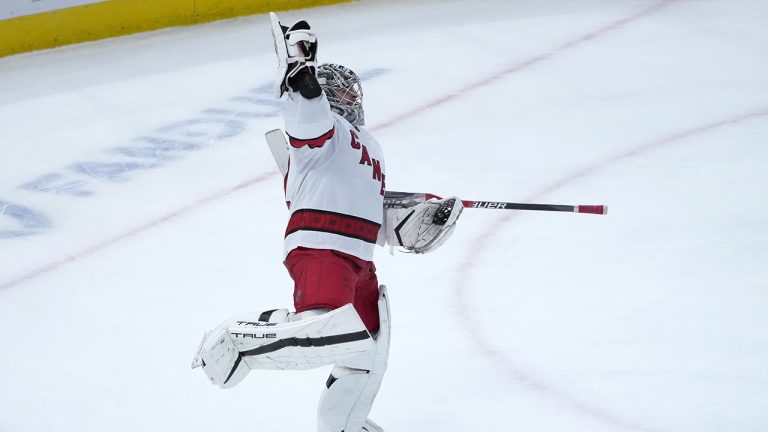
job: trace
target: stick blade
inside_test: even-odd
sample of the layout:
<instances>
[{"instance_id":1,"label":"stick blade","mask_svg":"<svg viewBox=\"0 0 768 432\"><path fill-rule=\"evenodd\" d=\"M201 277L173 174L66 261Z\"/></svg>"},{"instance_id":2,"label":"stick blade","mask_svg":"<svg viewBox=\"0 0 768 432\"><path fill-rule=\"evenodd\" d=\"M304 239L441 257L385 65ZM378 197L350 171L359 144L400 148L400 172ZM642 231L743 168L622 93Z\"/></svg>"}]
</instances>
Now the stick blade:
<instances>
[{"instance_id":1,"label":"stick blade","mask_svg":"<svg viewBox=\"0 0 768 432\"><path fill-rule=\"evenodd\" d=\"M285 176L288 170L289 162L289 154L288 143L281 129L274 129L265 133L265 138L271 152L278 168L282 175Z\"/></svg>"}]
</instances>

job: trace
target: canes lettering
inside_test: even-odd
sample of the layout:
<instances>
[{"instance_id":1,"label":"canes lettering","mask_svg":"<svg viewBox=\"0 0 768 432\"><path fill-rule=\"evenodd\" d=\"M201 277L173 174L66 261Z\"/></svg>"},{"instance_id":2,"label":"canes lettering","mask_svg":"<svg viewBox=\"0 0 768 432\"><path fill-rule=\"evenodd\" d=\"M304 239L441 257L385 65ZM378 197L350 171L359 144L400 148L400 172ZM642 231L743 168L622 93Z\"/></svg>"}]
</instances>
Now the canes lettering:
<instances>
[{"instance_id":1,"label":"canes lettering","mask_svg":"<svg viewBox=\"0 0 768 432\"><path fill-rule=\"evenodd\" d=\"M359 142L359 139L355 131L350 129L351 139L350 146L356 150L361 150L361 157L359 163L361 165L372 166L372 179L377 181L381 184L380 193L384 197L385 187L385 175L382 170L380 161L370 157L367 147Z\"/></svg>"}]
</instances>

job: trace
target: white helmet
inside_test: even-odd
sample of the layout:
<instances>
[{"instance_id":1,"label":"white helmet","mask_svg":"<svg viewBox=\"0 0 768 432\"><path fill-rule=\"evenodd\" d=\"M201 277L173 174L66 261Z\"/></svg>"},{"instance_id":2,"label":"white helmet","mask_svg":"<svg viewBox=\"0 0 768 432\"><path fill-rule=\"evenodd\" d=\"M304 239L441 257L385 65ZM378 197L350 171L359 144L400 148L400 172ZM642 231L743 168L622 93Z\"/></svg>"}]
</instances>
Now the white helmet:
<instances>
[{"instance_id":1,"label":"white helmet","mask_svg":"<svg viewBox=\"0 0 768 432\"><path fill-rule=\"evenodd\" d=\"M343 66L336 64L322 64L317 67L317 73L318 81L323 89L330 104L332 110L346 119L353 125L358 126L364 125L364 114L362 102L363 94L359 77L351 70Z\"/></svg>"}]
</instances>

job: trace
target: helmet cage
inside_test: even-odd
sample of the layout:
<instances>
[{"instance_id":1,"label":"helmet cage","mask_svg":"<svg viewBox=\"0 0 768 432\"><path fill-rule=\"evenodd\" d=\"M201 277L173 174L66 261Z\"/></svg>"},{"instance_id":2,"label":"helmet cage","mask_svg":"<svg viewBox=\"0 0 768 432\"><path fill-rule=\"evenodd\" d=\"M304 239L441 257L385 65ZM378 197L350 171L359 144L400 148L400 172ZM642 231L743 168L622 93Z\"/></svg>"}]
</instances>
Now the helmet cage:
<instances>
[{"instance_id":1,"label":"helmet cage","mask_svg":"<svg viewBox=\"0 0 768 432\"><path fill-rule=\"evenodd\" d=\"M353 125L358 126L364 125L363 94L359 77L351 70L343 66L334 64L323 64L317 67L318 81L325 93L332 110L343 117Z\"/></svg>"}]
</instances>

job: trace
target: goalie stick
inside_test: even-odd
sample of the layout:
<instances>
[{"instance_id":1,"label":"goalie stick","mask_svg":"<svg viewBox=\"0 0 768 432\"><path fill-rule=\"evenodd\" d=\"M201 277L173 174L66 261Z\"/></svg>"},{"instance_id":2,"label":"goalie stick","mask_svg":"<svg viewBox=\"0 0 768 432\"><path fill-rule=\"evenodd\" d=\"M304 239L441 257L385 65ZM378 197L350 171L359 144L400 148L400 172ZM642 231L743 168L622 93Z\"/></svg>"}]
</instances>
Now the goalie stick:
<instances>
[{"instance_id":1,"label":"goalie stick","mask_svg":"<svg viewBox=\"0 0 768 432\"><path fill-rule=\"evenodd\" d=\"M507 210L526 210L549 211L568 212L592 214L607 214L607 207L603 205L574 205L540 204L517 203L493 201L484 201L462 200L463 208L470 208L502 209ZM442 199L442 197L429 193L413 193L407 192L385 191L384 208L405 208L410 207L431 199Z\"/></svg>"},{"instance_id":2,"label":"goalie stick","mask_svg":"<svg viewBox=\"0 0 768 432\"><path fill-rule=\"evenodd\" d=\"M546 211L566 212L603 215L607 214L607 206L601 205L573 205L539 204L492 201L462 200L463 208L477 208L511 210L523 210ZM280 172L284 177L288 171L289 157L288 144L281 129L274 129L265 133L265 138ZM443 199L439 196L429 193L417 193L390 191L385 191L384 208L407 208L432 199Z\"/></svg>"}]
</instances>

